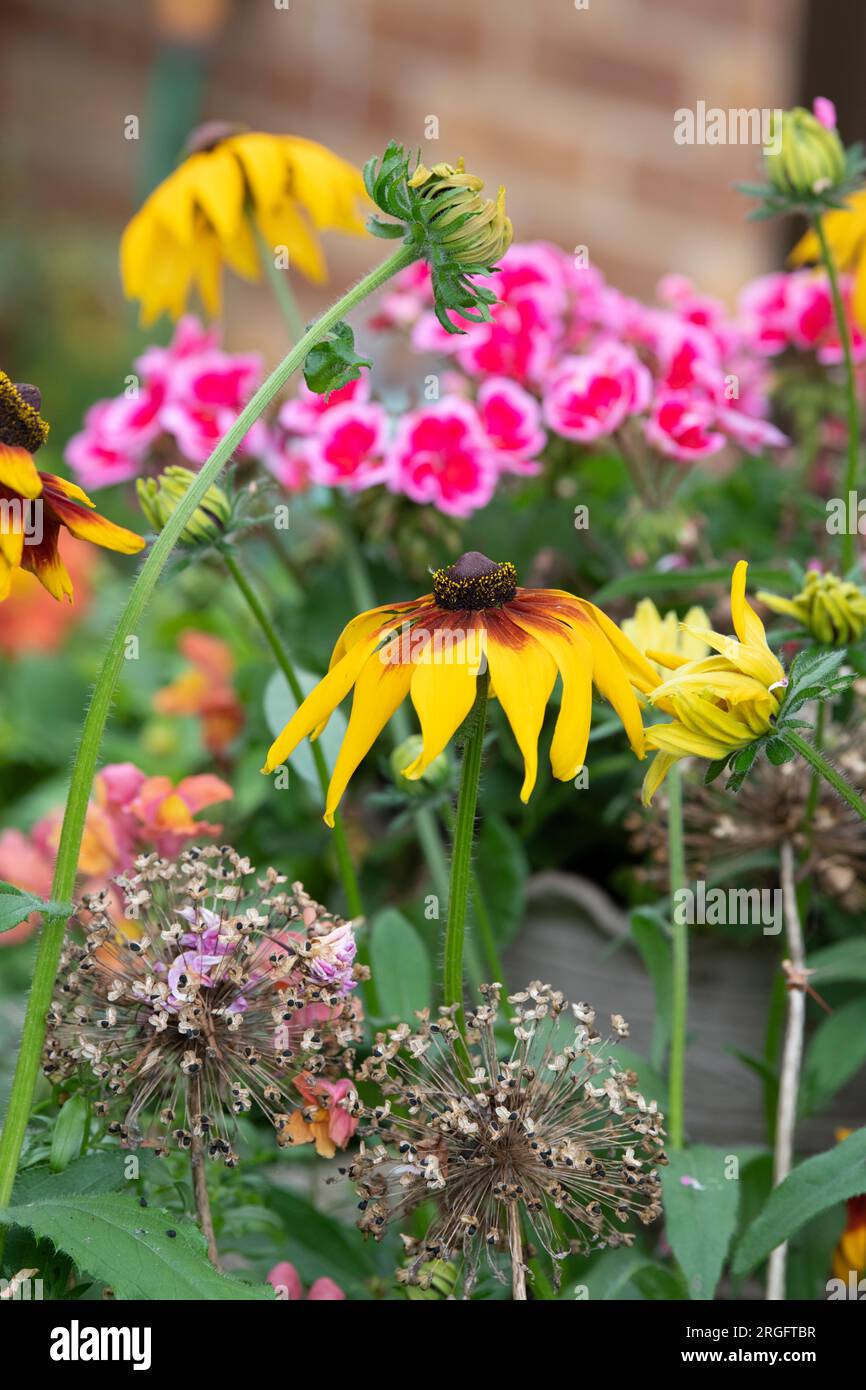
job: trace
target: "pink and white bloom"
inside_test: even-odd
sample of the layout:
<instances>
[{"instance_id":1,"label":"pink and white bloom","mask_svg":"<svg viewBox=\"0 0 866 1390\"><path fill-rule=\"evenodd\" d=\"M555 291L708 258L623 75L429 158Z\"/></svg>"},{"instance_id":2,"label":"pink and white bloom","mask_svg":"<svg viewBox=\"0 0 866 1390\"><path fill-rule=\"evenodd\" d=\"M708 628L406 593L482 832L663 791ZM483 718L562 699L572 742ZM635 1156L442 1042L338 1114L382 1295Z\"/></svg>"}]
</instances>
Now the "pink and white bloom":
<instances>
[{"instance_id":1,"label":"pink and white bloom","mask_svg":"<svg viewBox=\"0 0 866 1390\"><path fill-rule=\"evenodd\" d=\"M372 403L366 404L350 400L329 410L321 416L316 434L309 442L309 462L310 476L315 483L357 491L384 480L388 471L385 457L389 428L388 415L380 404Z\"/></svg>"},{"instance_id":2,"label":"pink and white bloom","mask_svg":"<svg viewBox=\"0 0 866 1390\"><path fill-rule=\"evenodd\" d=\"M300 1278L294 1265L288 1261L282 1261L273 1267L265 1278L275 1290L278 1298L284 1301L297 1301L305 1299L309 1301L339 1301L347 1299L345 1293L333 1280L326 1276L320 1276L314 1282L305 1296Z\"/></svg>"},{"instance_id":3,"label":"pink and white bloom","mask_svg":"<svg viewBox=\"0 0 866 1390\"><path fill-rule=\"evenodd\" d=\"M506 378L487 378L478 390L477 409L485 432L495 449L497 462L504 471L519 474L537 474L541 467L536 457L543 451L546 440L546 434L541 422L541 410L537 399L517 383Z\"/></svg>"},{"instance_id":4,"label":"pink and white bloom","mask_svg":"<svg viewBox=\"0 0 866 1390\"><path fill-rule=\"evenodd\" d=\"M652 378L648 369L629 346L610 341L589 355L565 358L546 383L543 403L544 417L549 427L560 436L583 443L591 443L616 431L630 415L643 412L648 406L652 392Z\"/></svg>"},{"instance_id":5,"label":"pink and white bloom","mask_svg":"<svg viewBox=\"0 0 866 1390\"><path fill-rule=\"evenodd\" d=\"M654 400L651 413L644 426L646 438L651 445L664 455L684 461L691 461L718 453L725 445L725 436L714 428L718 411L714 403L708 399L691 393L663 390Z\"/></svg>"},{"instance_id":6,"label":"pink and white bloom","mask_svg":"<svg viewBox=\"0 0 866 1390\"><path fill-rule=\"evenodd\" d=\"M497 474L494 452L482 426L477 410L473 404L458 397L448 396L438 402L406 414L401 420L388 454L388 487L395 492L402 492L418 503L430 503L446 514L464 517L488 503L493 495Z\"/></svg>"},{"instance_id":7,"label":"pink and white bloom","mask_svg":"<svg viewBox=\"0 0 866 1390\"><path fill-rule=\"evenodd\" d=\"M316 431L323 416L335 408L348 402L363 403L370 399L369 375L363 370L361 376L326 395L315 393L302 380L295 396L283 403L278 414L278 423L286 432L303 435Z\"/></svg>"}]
</instances>

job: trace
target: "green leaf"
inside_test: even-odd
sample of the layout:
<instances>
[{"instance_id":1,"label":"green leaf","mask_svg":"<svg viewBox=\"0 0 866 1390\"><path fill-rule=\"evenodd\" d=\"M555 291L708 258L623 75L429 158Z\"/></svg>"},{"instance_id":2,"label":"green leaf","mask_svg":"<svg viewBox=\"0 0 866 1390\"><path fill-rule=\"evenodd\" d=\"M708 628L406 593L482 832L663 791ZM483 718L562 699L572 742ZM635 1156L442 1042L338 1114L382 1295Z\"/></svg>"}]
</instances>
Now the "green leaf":
<instances>
[{"instance_id":1,"label":"green leaf","mask_svg":"<svg viewBox=\"0 0 866 1390\"><path fill-rule=\"evenodd\" d=\"M774 737L766 740L764 744L764 750L770 763L776 767L792 761L798 756L797 751L789 746L783 739Z\"/></svg>"},{"instance_id":2,"label":"green leaf","mask_svg":"<svg viewBox=\"0 0 866 1390\"><path fill-rule=\"evenodd\" d=\"M671 1034L672 1000L672 966L670 942L662 923L654 912L646 908L638 908L632 912L630 920L631 932L653 985L655 1002L653 1034L650 1057L653 1067L661 1071Z\"/></svg>"},{"instance_id":3,"label":"green leaf","mask_svg":"<svg viewBox=\"0 0 866 1390\"><path fill-rule=\"evenodd\" d=\"M690 596L696 586L722 583L730 586L730 568L726 566L709 566L680 570L661 571L645 570L631 571L603 586L593 597L593 602L600 604L616 597L652 595L684 592ZM786 570L770 566L752 565L749 574L750 584L771 588L784 586L789 578Z\"/></svg>"},{"instance_id":4,"label":"green leaf","mask_svg":"<svg viewBox=\"0 0 866 1390\"><path fill-rule=\"evenodd\" d=\"M862 936L835 943L809 954L807 965L815 971L811 982L816 985L848 981L866 982L866 940Z\"/></svg>"},{"instance_id":5,"label":"green leaf","mask_svg":"<svg viewBox=\"0 0 866 1390\"><path fill-rule=\"evenodd\" d=\"M735 1232L739 1199L739 1182L725 1175L727 1155L723 1150L704 1145L671 1153L669 1165L661 1170L667 1239L686 1279L690 1298L697 1300L711 1300L720 1277L729 1246Z\"/></svg>"},{"instance_id":6,"label":"green leaf","mask_svg":"<svg viewBox=\"0 0 866 1390\"><path fill-rule=\"evenodd\" d=\"M280 1257L289 1259L296 1267L302 1281L307 1287L322 1275L328 1275L350 1296L355 1297L363 1293L370 1280L383 1272L377 1255L381 1247L366 1242L356 1227L344 1225L318 1210L302 1197L286 1189L270 1187L268 1194L268 1204L282 1220L285 1232Z\"/></svg>"},{"instance_id":7,"label":"green leaf","mask_svg":"<svg viewBox=\"0 0 866 1390\"><path fill-rule=\"evenodd\" d=\"M273 1290L267 1285L253 1286L217 1272L208 1260L205 1239L192 1222L157 1208L143 1208L129 1195L106 1194L41 1200L0 1211L0 1224L25 1227L39 1238L46 1238L73 1260L79 1270L110 1286L118 1299L172 1300L273 1300Z\"/></svg>"},{"instance_id":8,"label":"green leaf","mask_svg":"<svg viewBox=\"0 0 866 1390\"><path fill-rule=\"evenodd\" d=\"M70 904L46 900L28 891L23 890L4 880L0 880L0 933L7 932L22 923L33 911L52 916L70 916L74 908Z\"/></svg>"},{"instance_id":9,"label":"green leaf","mask_svg":"<svg viewBox=\"0 0 866 1390\"><path fill-rule=\"evenodd\" d=\"M370 946L371 966L383 1017L412 1023L415 1012L429 1005L432 993L432 973L428 955L420 938L411 923L396 909L388 908L377 914L372 923Z\"/></svg>"},{"instance_id":10,"label":"green leaf","mask_svg":"<svg viewBox=\"0 0 866 1390\"><path fill-rule=\"evenodd\" d=\"M809 1114L821 1109L866 1061L866 1001L861 996L834 1010L833 1014L823 1020L815 1032L806 1055L800 1089L800 1106L802 1114Z\"/></svg>"},{"instance_id":11,"label":"green leaf","mask_svg":"<svg viewBox=\"0 0 866 1390\"><path fill-rule=\"evenodd\" d=\"M360 357L355 351L354 334L349 324L342 320L335 324L326 338L311 349L304 362L304 375L307 386L317 394L328 395L335 390L360 377L363 367L372 368L372 360Z\"/></svg>"},{"instance_id":12,"label":"green leaf","mask_svg":"<svg viewBox=\"0 0 866 1390\"><path fill-rule=\"evenodd\" d=\"M834 1204L866 1192L866 1126L856 1131L836 1147L803 1162L773 1191L758 1218L746 1232L738 1247L733 1264L734 1275L746 1274L775 1248L789 1238L810 1220Z\"/></svg>"},{"instance_id":13,"label":"green leaf","mask_svg":"<svg viewBox=\"0 0 866 1390\"><path fill-rule=\"evenodd\" d=\"M54 1123L49 1161L49 1167L53 1174L60 1173L68 1167L71 1161L80 1155L84 1138L89 1108L85 1097L80 1094L74 1094L68 1098L61 1108Z\"/></svg>"},{"instance_id":14,"label":"green leaf","mask_svg":"<svg viewBox=\"0 0 866 1390\"><path fill-rule=\"evenodd\" d=\"M74 1160L59 1174L53 1174L48 1166L40 1165L19 1172L13 1189L12 1204L16 1207L44 1200L52 1200L69 1196L82 1196L115 1191L124 1186L128 1180L125 1171L130 1155L116 1149L95 1152ZM144 1176L152 1161L150 1155L143 1152L135 1156L138 1160L140 1173Z\"/></svg>"},{"instance_id":15,"label":"green leaf","mask_svg":"<svg viewBox=\"0 0 866 1390\"><path fill-rule=\"evenodd\" d=\"M276 738L293 716L298 706L283 673L278 671L268 681L264 695L264 714L271 733ZM303 739L288 760L289 767L301 777L313 791L315 798L321 801L321 788L309 739ZM348 722L345 715L339 708L334 710L326 727L318 740L328 766L334 767ZM322 679L302 669L296 669L296 675L305 698Z\"/></svg>"},{"instance_id":16,"label":"green leaf","mask_svg":"<svg viewBox=\"0 0 866 1390\"><path fill-rule=\"evenodd\" d=\"M522 924L525 905L525 889L529 868L523 843L509 824L497 815L486 815L483 819L476 849L476 870L484 900L498 944L504 945L511 941Z\"/></svg>"}]
</instances>

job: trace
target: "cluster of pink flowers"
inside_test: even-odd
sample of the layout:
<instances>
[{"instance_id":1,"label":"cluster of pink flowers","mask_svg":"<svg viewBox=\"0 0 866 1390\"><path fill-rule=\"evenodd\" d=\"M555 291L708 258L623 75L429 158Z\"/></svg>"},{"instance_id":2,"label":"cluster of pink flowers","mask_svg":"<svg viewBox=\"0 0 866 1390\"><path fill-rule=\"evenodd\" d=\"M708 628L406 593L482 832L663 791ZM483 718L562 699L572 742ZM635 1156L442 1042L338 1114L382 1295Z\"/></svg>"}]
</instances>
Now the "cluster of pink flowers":
<instances>
[{"instance_id":1,"label":"cluster of pink flowers","mask_svg":"<svg viewBox=\"0 0 866 1390\"><path fill-rule=\"evenodd\" d=\"M614 289L599 271L545 242L513 245L489 282L498 299L487 324L454 319L465 332L448 335L433 312L429 272L422 261L403 272L383 296L370 328L403 333L415 352L444 358L448 367L437 379L443 394L395 418L372 397L366 375L324 398L302 385L271 422L259 421L238 451L258 458L290 493L317 486L357 491L378 485L459 518L487 505L505 474L537 474L549 436L591 447L616 440L624 428L655 454L684 464L716 455L729 444L754 455L788 442L769 418L772 358L787 349L814 353L821 366L837 364L841 355L826 278L820 272L800 271L764 276L744 288L735 316L678 274L660 282L657 306L648 306ZM66 456L83 484L91 488L126 479L167 459L167 443L191 463L201 463L260 381L259 357L223 353L214 335L189 316L181 321L169 348L150 348L136 363L136 391L93 406ZM858 359L866 358L866 340L856 327L852 332ZM850 301L851 282L843 278L843 292Z\"/></svg>"},{"instance_id":2,"label":"cluster of pink flowers","mask_svg":"<svg viewBox=\"0 0 866 1390\"><path fill-rule=\"evenodd\" d=\"M542 421L553 435L588 446L613 437L630 420L636 420L648 446L664 456L687 463L719 452L729 441L752 454L788 442L768 418L766 359L720 302L699 294L683 276L667 276L659 286L660 307L648 307L610 287L596 268L578 263L547 242L513 245L490 283L500 302L494 306L490 324L460 322L464 335L447 335L433 313L429 279L423 267L406 270L391 294L385 296L373 327L406 330L416 351L435 352L455 360L463 382L455 389L480 401L491 377L541 404Z\"/></svg>"},{"instance_id":3,"label":"cluster of pink flowers","mask_svg":"<svg viewBox=\"0 0 866 1390\"><path fill-rule=\"evenodd\" d=\"M220 835L222 825L195 819L198 813L212 805L233 799L233 790L226 782L210 773L188 776L175 785L167 776L149 776L132 763L107 764L95 778L93 796L88 807L78 866L86 881L86 891L95 892L115 875L129 870L138 854L154 851L166 857L176 856L191 840ZM0 832L0 877L42 897L49 896L63 812L54 810L40 820L28 834L12 827ZM0 945L11 945L29 935L35 924L35 918L0 935Z\"/></svg>"},{"instance_id":4,"label":"cluster of pink flowers","mask_svg":"<svg viewBox=\"0 0 866 1390\"><path fill-rule=\"evenodd\" d=\"M84 488L96 489L138 476L154 461L176 462L176 452L193 465L203 463L261 381L262 363L258 354L230 354L219 349L217 332L204 329L193 315L181 318L169 347L150 347L134 363L134 370L120 396L97 402L86 413L83 430L69 441L65 457ZM261 453L266 443L266 427L258 422L237 449L240 456ZM174 449L163 447L174 440Z\"/></svg>"}]
</instances>

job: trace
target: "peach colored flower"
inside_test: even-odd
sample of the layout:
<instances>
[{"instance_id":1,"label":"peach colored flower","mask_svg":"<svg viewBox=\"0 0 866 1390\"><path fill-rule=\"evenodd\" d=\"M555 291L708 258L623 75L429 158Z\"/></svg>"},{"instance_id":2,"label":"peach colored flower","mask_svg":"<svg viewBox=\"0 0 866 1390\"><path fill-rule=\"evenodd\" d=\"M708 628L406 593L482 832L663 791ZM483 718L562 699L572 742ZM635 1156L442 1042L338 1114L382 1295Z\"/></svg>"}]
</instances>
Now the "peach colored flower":
<instances>
[{"instance_id":1,"label":"peach colored flower","mask_svg":"<svg viewBox=\"0 0 866 1390\"><path fill-rule=\"evenodd\" d=\"M187 630L181 635L178 645L181 653L191 664L176 680L155 694L153 704L156 712L165 715L195 715L201 720L203 742L209 751L218 754L224 751L243 726L244 713L233 687L234 659L228 644L221 639L197 630Z\"/></svg>"}]
</instances>

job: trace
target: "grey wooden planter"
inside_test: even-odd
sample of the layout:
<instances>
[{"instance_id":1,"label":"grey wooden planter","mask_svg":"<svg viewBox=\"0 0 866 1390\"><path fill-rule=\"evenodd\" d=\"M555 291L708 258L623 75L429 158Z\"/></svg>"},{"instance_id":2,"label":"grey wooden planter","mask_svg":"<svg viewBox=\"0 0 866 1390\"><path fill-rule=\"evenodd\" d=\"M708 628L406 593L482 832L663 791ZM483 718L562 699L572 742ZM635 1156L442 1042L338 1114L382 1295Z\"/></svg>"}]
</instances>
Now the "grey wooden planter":
<instances>
[{"instance_id":1,"label":"grey wooden planter","mask_svg":"<svg viewBox=\"0 0 866 1390\"><path fill-rule=\"evenodd\" d=\"M699 929L692 931L690 942L690 1008L686 1079L686 1118L689 1141L725 1146L766 1144L761 1080L733 1054L738 1049L761 1057L770 991L781 953L777 939L763 938L744 947ZM537 977L562 990L570 1000L588 1000L603 1018L616 1011L630 1023L630 1048L649 1057L653 1014L653 990L640 957L630 940L627 918L609 896L586 878L548 871L529 880L525 924L506 956L509 983L516 988ZM796 1149L805 1154L831 1148L836 1127L860 1127L866 1118L866 1074L861 1072L822 1113L804 1120L797 1128Z\"/></svg>"}]
</instances>

